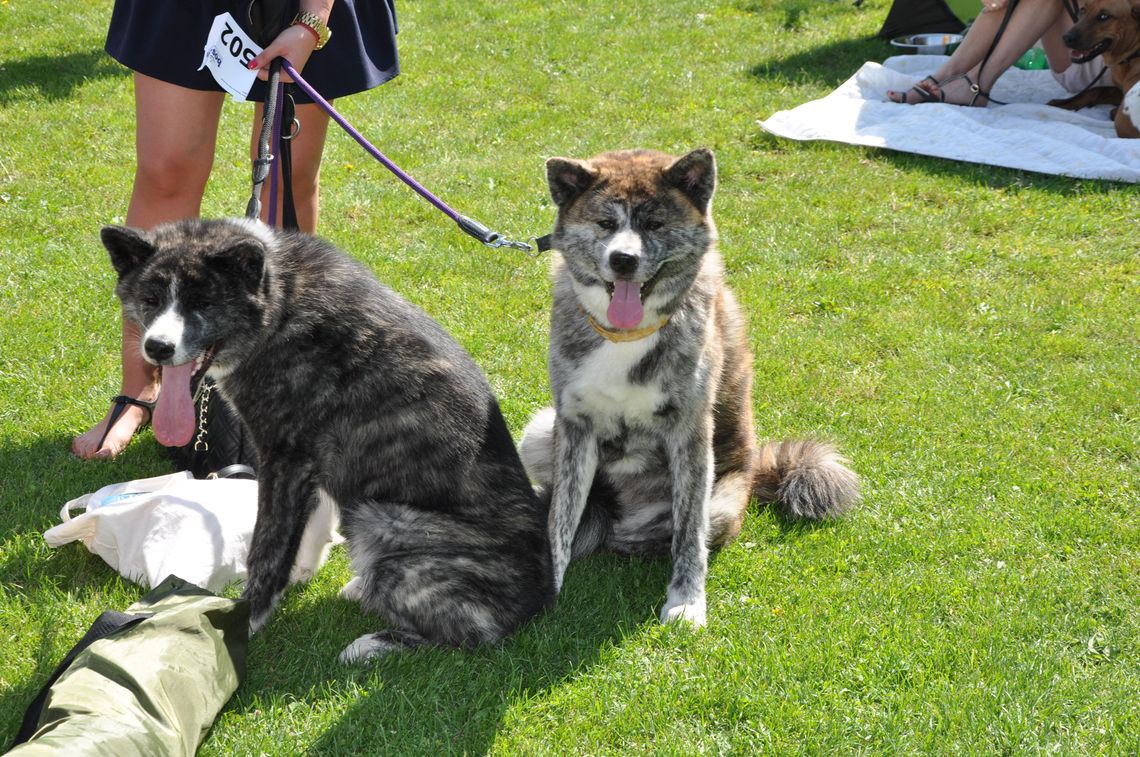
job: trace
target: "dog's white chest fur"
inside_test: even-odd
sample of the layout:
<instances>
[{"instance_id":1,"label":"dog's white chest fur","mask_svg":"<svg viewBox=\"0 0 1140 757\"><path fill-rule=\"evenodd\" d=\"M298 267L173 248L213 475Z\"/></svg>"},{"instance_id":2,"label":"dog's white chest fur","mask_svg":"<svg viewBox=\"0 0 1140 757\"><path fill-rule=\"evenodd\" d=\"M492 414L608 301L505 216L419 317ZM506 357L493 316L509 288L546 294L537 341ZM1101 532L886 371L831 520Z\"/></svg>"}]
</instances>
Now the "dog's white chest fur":
<instances>
[{"instance_id":1,"label":"dog's white chest fur","mask_svg":"<svg viewBox=\"0 0 1140 757\"><path fill-rule=\"evenodd\" d=\"M651 418L667 399L659 383L638 384L630 381L630 372L654 346L659 336L655 334L635 342L606 343L588 355L571 373L560 394L561 403L560 412L570 416L590 417L596 428L604 436L604 431L624 419L632 421Z\"/></svg>"}]
</instances>

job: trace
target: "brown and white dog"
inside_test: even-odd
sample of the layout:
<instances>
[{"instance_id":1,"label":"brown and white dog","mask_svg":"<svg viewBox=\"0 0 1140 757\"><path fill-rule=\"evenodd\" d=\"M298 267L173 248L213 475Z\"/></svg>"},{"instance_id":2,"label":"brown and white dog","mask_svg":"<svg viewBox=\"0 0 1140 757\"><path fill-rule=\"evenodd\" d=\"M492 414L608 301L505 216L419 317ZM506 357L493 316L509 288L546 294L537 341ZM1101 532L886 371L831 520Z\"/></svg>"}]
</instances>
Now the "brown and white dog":
<instances>
[{"instance_id":1,"label":"brown and white dog","mask_svg":"<svg viewBox=\"0 0 1140 757\"><path fill-rule=\"evenodd\" d=\"M1063 37L1064 42L1072 51L1073 63L1083 63L1102 55L1108 69L1113 84L1091 88L1069 98L1050 101L1050 105L1071 110L1102 104L1120 105L1124 94L1140 81L1140 0L1088 0L1082 8L1077 22ZM1139 138L1140 133L1125 109L1118 107L1112 112L1118 137Z\"/></svg>"},{"instance_id":2,"label":"brown and white dog","mask_svg":"<svg viewBox=\"0 0 1140 757\"><path fill-rule=\"evenodd\" d=\"M551 499L549 527L556 590L571 559L602 549L624 554L670 553L674 563L661 621L682 620L698 626L706 624L707 550L736 538L751 497L776 503L793 517L828 518L841 514L858 500L858 479L830 444L807 440L757 445L752 413L752 364L743 314L726 284L710 209L717 173L712 152L699 148L679 158L648 150L611 152L586 160L554 158L547 162L548 184L558 212L552 241L561 258L555 274L549 365L554 406L534 415L521 442L522 458L530 476Z\"/></svg>"}]
</instances>

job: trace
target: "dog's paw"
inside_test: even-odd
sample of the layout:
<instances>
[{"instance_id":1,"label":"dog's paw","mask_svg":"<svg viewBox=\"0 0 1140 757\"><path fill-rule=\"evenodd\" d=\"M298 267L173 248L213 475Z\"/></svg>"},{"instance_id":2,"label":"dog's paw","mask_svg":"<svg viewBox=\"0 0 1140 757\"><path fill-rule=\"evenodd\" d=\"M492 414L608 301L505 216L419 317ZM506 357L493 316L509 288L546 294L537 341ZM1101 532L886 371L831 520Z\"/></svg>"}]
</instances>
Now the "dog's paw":
<instances>
[{"instance_id":1,"label":"dog's paw","mask_svg":"<svg viewBox=\"0 0 1140 757\"><path fill-rule=\"evenodd\" d=\"M405 648L405 645L391 639L381 632L362 636L346 647L339 655L339 661L343 664L359 664L374 658L381 657L389 653Z\"/></svg>"},{"instance_id":2,"label":"dog's paw","mask_svg":"<svg viewBox=\"0 0 1140 757\"><path fill-rule=\"evenodd\" d=\"M364 594L363 587L363 579L359 576L354 576L350 581L345 584L338 594L340 598L350 601L359 602L363 599Z\"/></svg>"},{"instance_id":3,"label":"dog's paw","mask_svg":"<svg viewBox=\"0 0 1140 757\"><path fill-rule=\"evenodd\" d=\"M295 565L290 572L289 583L291 585L301 584L309 582L315 574L315 570L311 568L299 565Z\"/></svg>"},{"instance_id":4,"label":"dog's paw","mask_svg":"<svg viewBox=\"0 0 1140 757\"><path fill-rule=\"evenodd\" d=\"M250 603L249 637L251 637L263 628L269 621L282 596L282 592L275 593L268 602L259 601L256 596L251 596L248 586L245 597Z\"/></svg>"},{"instance_id":5,"label":"dog's paw","mask_svg":"<svg viewBox=\"0 0 1140 757\"><path fill-rule=\"evenodd\" d=\"M1140 132L1140 82L1137 82L1127 91L1123 97L1121 108L1132 124Z\"/></svg>"},{"instance_id":6,"label":"dog's paw","mask_svg":"<svg viewBox=\"0 0 1140 757\"><path fill-rule=\"evenodd\" d=\"M264 612L257 616L251 618L249 624L249 636L251 638L265 626L272 612Z\"/></svg>"},{"instance_id":7,"label":"dog's paw","mask_svg":"<svg viewBox=\"0 0 1140 757\"><path fill-rule=\"evenodd\" d=\"M706 612L706 602L703 596L684 602L668 602L663 608L660 615L661 623L669 623L679 621L683 621L695 628L705 627L707 621Z\"/></svg>"}]
</instances>

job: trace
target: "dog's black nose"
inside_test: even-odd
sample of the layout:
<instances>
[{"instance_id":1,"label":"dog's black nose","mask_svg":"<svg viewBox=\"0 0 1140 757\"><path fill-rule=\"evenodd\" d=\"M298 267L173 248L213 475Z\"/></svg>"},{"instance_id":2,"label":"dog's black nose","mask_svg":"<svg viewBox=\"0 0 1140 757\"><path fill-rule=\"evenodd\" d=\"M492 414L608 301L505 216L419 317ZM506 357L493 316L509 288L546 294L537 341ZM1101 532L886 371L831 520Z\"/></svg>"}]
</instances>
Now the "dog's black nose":
<instances>
[{"instance_id":1,"label":"dog's black nose","mask_svg":"<svg viewBox=\"0 0 1140 757\"><path fill-rule=\"evenodd\" d=\"M612 270L617 274L626 275L634 273L637 269L639 261L638 256L624 252L617 251L612 253L609 258L609 264Z\"/></svg>"},{"instance_id":2,"label":"dog's black nose","mask_svg":"<svg viewBox=\"0 0 1140 757\"><path fill-rule=\"evenodd\" d=\"M174 343L164 340L153 338L148 338L144 344L144 349L148 357L157 362L162 362L171 358L175 352L175 347Z\"/></svg>"}]
</instances>

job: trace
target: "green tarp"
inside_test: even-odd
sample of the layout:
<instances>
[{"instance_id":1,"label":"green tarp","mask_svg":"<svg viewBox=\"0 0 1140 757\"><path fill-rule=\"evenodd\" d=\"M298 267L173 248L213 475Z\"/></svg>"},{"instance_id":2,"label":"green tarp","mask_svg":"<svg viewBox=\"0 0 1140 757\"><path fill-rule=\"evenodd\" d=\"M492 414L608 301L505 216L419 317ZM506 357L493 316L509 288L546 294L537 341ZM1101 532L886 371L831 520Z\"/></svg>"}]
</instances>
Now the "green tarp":
<instances>
[{"instance_id":1,"label":"green tarp","mask_svg":"<svg viewBox=\"0 0 1140 757\"><path fill-rule=\"evenodd\" d=\"M96 641L78 654L48 690L30 739L8 752L19 757L35 755L193 755L218 714L244 677L249 623L247 602L218 597L172 576L126 610L127 615L150 615Z\"/></svg>"}]
</instances>

